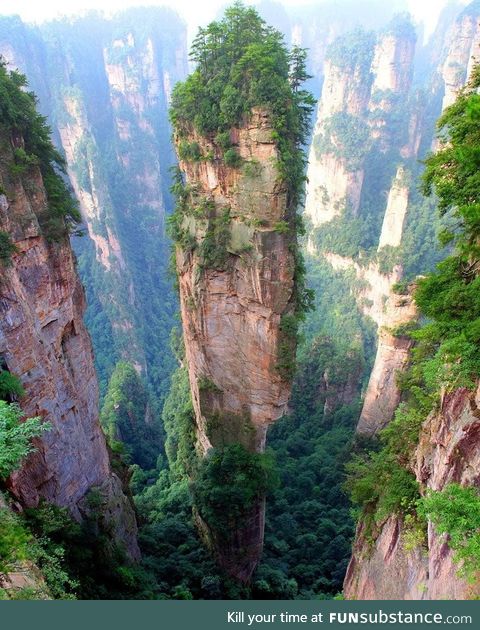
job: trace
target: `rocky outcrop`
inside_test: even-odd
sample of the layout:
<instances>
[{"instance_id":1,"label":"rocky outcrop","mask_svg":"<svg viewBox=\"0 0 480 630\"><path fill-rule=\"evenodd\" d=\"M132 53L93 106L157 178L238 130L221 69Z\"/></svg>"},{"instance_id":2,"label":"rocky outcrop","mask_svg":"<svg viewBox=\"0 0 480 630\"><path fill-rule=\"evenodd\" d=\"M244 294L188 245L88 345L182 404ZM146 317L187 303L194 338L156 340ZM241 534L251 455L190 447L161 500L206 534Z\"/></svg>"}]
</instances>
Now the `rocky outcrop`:
<instances>
[{"instance_id":1,"label":"rocky outcrop","mask_svg":"<svg viewBox=\"0 0 480 630\"><path fill-rule=\"evenodd\" d=\"M413 28L407 25L402 31L389 30L378 35L377 41L365 34L351 34L336 41L330 49L330 57L325 64L325 76L309 158L305 213L316 227L332 220L346 211L352 216L358 215L365 178L364 160L372 141L381 141L376 150L387 151L394 141L388 118L400 98L407 100L412 81L415 40ZM419 121L412 116L408 131L408 142L403 153L410 155L419 142Z\"/></svg>"},{"instance_id":2,"label":"rocky outcrop","mask_svg":"<svg viewBox=\"0 0 480 630\"><path fill-rule=\"evenodd\" d=\"M442 108L446 108L454 102L459 91L468 81L475 61L480 61L480 16L474 7L472 2L472 7L467 8L457 19L450 33L450 43L446 58L441 68L441 73L444 84L444 94Z\"/></svg>"},{"instance_id":3,"label":"rocky outcrop","mask_svg":"<svg viewBox=\"0 0 480 630\"><path fill-rule=\"evenodd\" d=\"M392 292L387 299L381 325L379 329L377 352L367 388L361 413L357 427L357 433L371 436L386 426L390 421L400 401L400 391L397 381L398 373L403 371L408 364L410 352L413 342L406 334L402 333L402 326L411 322L415 321L417 314L416 307L411 295L412 286L408 295L398 295Z\"/></svg>"},{"instance_id":4,"label":"rocky outcrop","mask_svg":"<svg viewBox=\"0 0 480 630\"><path fill-rule=\"evenodd\" d=\"M310 217L315 227L329 221L341 213L347 205L355 215L358 209L363 182L363 170L350 167L346 158L337 153L321 150L318 139L330 134L325 128L332 116L343 112L356 118L364 115L370 96L371 78L368 70L358 64L352 68L343 66L330 60L325 63L325 77L319 104L313 139L310 150L307 175L308 179L306 193L305 214Z\"/></svg>"},{"instance_id":5,"label":"rocky outcrop","mask_svg":"<svg viewBox=\"0 0 480 630\"><path fill-rule=\"evenodd\" d=\"M362 410L357 427L357 433L371 436L389 423L400 400L400 392L397 382L397 373L403 371L407 365L412 342L410 338L402 332L402 327L415 319L418 314L412 296L413 285L406 294L399 295L394 292L394 285L399 282L402 276L402 269L400 265L395 266L391 273L381 273L378 263L359 264L351 259L327 252L325 257L335 270L354 270L360 284L352 289L361 311L375 322L378 328L378 342L374 365L365 394Z\"/></svg>"},{"instance_id":6,"label":"rocky outcrop","mask_svg":"<svg viewBox=\"0 0 480 630\"><path fill-rule=\"evenodd\" d=\"M403 230L403 226L408 206L409 192L409 188L405 181L405 171L401 165L398 169L389 192L386 210L384 216L381 233L379 241L378 250L386 246L397 247L401 244Z\"/></svg>"},{"instance_id":7,"label":"rocky outcrop","mask_svg":"<svg viewBox=\"0 0 480 630\"><path fill-rule=\"evenodd\" d=\"M393 32L388 32L379 38L380 39L376 45L374 56L372 63L372 71L374 78L372 89L381 91L390 90L397 93L407 93L410 88L413 71L412 63L415 50L415 37L407 36L402 36Z\"/></svg>"},{"instance_id":8,"label":"rocky outcrop","mask_svg":"<svg viewBox=\"0 0 480 630\"><path fill-rule=\"evenodd\" d=\"M361 264L355 261L350 258L327 252L325 255L326 260L330 263L334 270L354 270L359 284L353 288L358 303L363 314L371 318L379 328L387 324L390 318L387 314L387 306L388 300L392 292L392 287L399 282L402 276L402 266L396 265L390 273L382 273L379 266L376 262L365 264Z\"/></svg>"},{"instance_id":9,"label":"rocky outcrop","mask_svg":"<svg viewBox=\"0 0 480 630\"><path fill-rule=\"evenodd\" d=\"M240 442L251 452L263 452L268 426L285 413L290 393L290 379L280 364L282 347L286 349L286 359L292 359L295 345L282 330L282 318L294 312L294 258L291 248L294 230L284 228L292 219L287 209L287 187L278 181L275 164L278 155L267 110L255 109L244 125L231 131L231 140L244 162L240 167L225 166L222 151L213 140L198 136L192 129L187 141L198 143L202 155L212 157L195 161L180 161L189 191L188 204L193 210L184 216L182 227L191 246L177 246L177 264L186 355L196 420L199 450L203 455L211 448ZM247 518L244 531L234 532L230 549L216 549L221 565L240 579L247 580L258 561L263 539L264 505L262 500ZM215 261L207 257L209 239L215 250Z\"/></svg>"},{"instance_id":10,"label":"rocky outcrop","mask_svg":"<svg viewBox=\"0 0 480 630\"><path fill-rule=\"evenodd\" d=\"M248 447L260 452L264 449L267 427L285 413L290 391L290 380L283 378L277 367L281 337L280 326L281 316L292 311L294 261L288 247L290 238L274 227L287 218L286 188L277 183L274 161L277 157L277 148L271 137L272 130L266 112L256 109L245 126L232 132L239 154L261 172L251 175L247 168L227 168L219 157L210 162L180 162L188 184L198 187L199 201L203 197L212 203L216 218L229 208L227 256L225 264L218 268L209 267L198 253L177 249L177 263L186 351L195 410L200 430L198 436L203 452L218 444L208 427L208 416L217 411L234 416L254 429L246 432ZM193 220L186 226L199 244L205 239L208 220ZM203 151L220 152L213 142L207 143L202 137L195 137ZM212 385L201 384L206 378Z\"/></svg>"},{"instance_id":11,"label":"rocky outcrop","mask_svg":"<svg viewBox=\"0 0 480 630\"><path fill-rule=\"evenodd\" d=\"M437 533L430 522L422 540L412 542L411 525L398 515L391 515L386 522L379 524L373 538L371 533L367 541L365 522L361 522L358 528L352 556L345 580L344 589L346 599L477 599L480 595L479 583L468 583L458 575L459 566L455 562L446 537ZM461 389L442 397L439 410L431 413L422 427L419 444L412 458L412 469L424 489L442 490L448 483L455 482L465 485L478 487L480 480L480 453L478 447L480 431L480 387L474 393Z\"/></svg>"},{"instance_id":12,"label":"rocky outcrop","mask_svg":"<svg viewBox=\"0 0 480 630\"><path fill-rule=\"evenodd\" d=\"M45 216L47 201L41 174L37 167L30 167L23 176L12 176L13 150L8 137L3 134L0 173L0 229L8 234L16 249L11 258L11 265L1 268L0 289L0 355L8 370L20 378L26 392L20 403L27 417L40 416L51 424L51 429L35 442L36 450L9 480L9 489L25 507L36 506L41 499L67 508L75 518L81 519L86 497L90 490L97 489L101 496L106 520L116 540L124 545L132 558L139 556L136 538L136 523L132 507L122 491L121 483L111 470L105 439L98 420L98 390L90 340L83 321L85 302L83 290L76 272L74 256L67 238L55 242L47 241L40 227L39 217Z\"/></svg>"},{"instance_id":13,"label":"rocky outcrop","mask_svg":"<svg viewBox=\"0 0 480 630\"><path fill-rule=\"evenodd\" d=\"M350 599L460 599L479 598L478 584L467 583L460 575L446 536L437 533L431 522L426 527L394 513L382 522L371 527L367 518L361 520L358 527L351 560L345 581L345 596ZM465 389L458 390L441 396L437 410L432 411L421 428L418 445L410 460L409 468L414 473L423 493L430 489L441 492L451 481L466 486L478 487L480 471L478 442L480 433L479 416L479 392L472 393ZM359 433L373 435L391 419L399 397L395 387L388 387L388 378L408 362L408 339L392 335L390 328L380 330L378 352L366 394L361 417L357 429ZM442 34L443 44L435 43L436 55L441 56L439 51L444 48L439 97L444 89L443 108L450 106L470 75L475 57L479 56L479 24L478 3L473 3L462 12L448 32L443 28ZM388 221L400 226L404 218L404 208L408 206L408 186L402 186L398 173L390 191L379 248L400 243L396 229L387 228ZM401 150L402 157L411 157L418 153L418 140L423 133L418 116L410 115L409 141ZM415 313L414 304L405 303L405 321ZM438 86L434 77L433 90L437 90ZM440 103L433 108L440 114ZM394 369L389 369L392 361Z\"/></svg>"}]
</instances>

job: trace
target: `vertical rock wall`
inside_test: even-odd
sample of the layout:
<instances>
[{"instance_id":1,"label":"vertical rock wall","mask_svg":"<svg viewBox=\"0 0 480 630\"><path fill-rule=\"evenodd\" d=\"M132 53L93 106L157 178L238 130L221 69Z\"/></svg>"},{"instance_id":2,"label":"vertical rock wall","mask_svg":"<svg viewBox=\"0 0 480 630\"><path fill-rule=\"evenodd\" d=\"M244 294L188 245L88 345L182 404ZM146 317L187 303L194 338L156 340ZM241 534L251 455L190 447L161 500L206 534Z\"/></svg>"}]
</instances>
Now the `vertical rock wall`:
<instances>
[{"instance_id":1,"label":"vertical rock wall","mask_svg":"<svg viewBox=\"0 0 480 630\"><path fill-rule=\"evenodd\" d=\"M469 583L462 578L445 535L439 535L430 522L422 540L418 539L418 531L412 539L412 524L397 514L393 514L368 531L366 519L359 521L351 559L344 584L345 597L351 599L477 599L480 593L478 583ZM421 428L419 443L408 464L422 488L441 491L451 482L477 487L480 483L479 442L480 431L479 390L473 393L462 388L441 396L438 408L427 417ZM440 82L433 78L432 87L445 95L436 113L453 103L456 95L469 78L475 57L479 57L479 23L478 4L473 3L462 12L448 32L443 34L444 59L440 67ZM392 338L389 331L380 331L378 352L357 431L370 436L388 423L399 400L391 388L384 389L385 380L391 373L391 357L397 371L408 361L408 342L400 337ZM402 216L404 206L409 204L397 183L397 192L392 189L387 208L392 212L392 202ZM414 314L414 307L407 295L404 310L407 319ZM410 157L413 150L404 148L404 156ZM396 237L396 230L389 230L390 237ZM414 119L411 118L410 129L415 128ZM382 228L382 240L386 246L384 232ZM443 47L436 42L437 51Z\"/></svg>"},{"instance_id":2,"label":"vertical rock wall","mask_svg":"<svg viewBox=\"0 0 480 630\"><path fill-rule=\"evenodd\" d=\"M278 156L267 111L255 108L243 127L231 130L231 139L245 163L236 169L223 164L222 151L213 141L196 135L192 130L188 140L197 142L203 155L212 154L214 159L179 162L190 191L189 203L193 211L183 219L183 229L189 233L194 248L177 247L177 264L186 355L196 420L199 449L203 455L211 448L240 443L251 452L264 452L267 427L285 413L290 393L290 379L278 369L280 348L282 342L281 317L294 312L293 298L295 263L289 246L292 242L292 230L287 235L275 226L291 219L287 206L287 191L284 184L278 183L275 161ZM263 541L264 501L252 509L240 531L231 533L231 546L216 549L220 564L239 579L248 580L258 560ZM224 260L216 265L202 257L201 251L208 232L223 216L226 233ZM201 207L209 209L206 215L201 214Z\"/></svg>"},{"instance_id":3,"label":"vertical rock wall","mask_svg":"<svg viewBox=\"0 0 480 630\"><path fill-rule=\"evenodd\" d=\"M16 248L9 265L1 267L0 288L0 356L10 372L19 377L25 389L21 404L27 417L40 416L51 423L51 429L34 442L37 448L18 472L13 473L9 482L10 489L23 505L33 507L42 499L67 508L77 520L89 509L85 497L93 487L100 492L104 517L117 541L124 544L131 557L137 558L139 554L136 538L136 522L132 506L123 493L120 480L111 470L105 439L98 420L98 388L93 362L91 343L83 321L85 302L83 290L76 272L74 256L67 239L49 243L43 235L37 218L46 212L47 201L41 175L37 167L31 167L22 177L12 175L13 146L8 135L2 132L0 170L0 229L9 235Z\"/></svg>"}]
</instances>

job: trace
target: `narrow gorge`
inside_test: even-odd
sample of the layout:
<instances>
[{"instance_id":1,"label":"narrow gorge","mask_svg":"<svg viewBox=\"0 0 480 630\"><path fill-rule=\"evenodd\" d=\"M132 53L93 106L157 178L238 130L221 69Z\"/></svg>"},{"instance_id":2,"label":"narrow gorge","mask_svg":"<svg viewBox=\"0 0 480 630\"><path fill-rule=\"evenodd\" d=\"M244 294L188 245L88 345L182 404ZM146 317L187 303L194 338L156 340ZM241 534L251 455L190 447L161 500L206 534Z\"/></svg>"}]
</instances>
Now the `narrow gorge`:
<instances>
[{"instance_id":1,"label":"narrow gorge","mask_svg":"<svg viewBox=\"0 0 480 630\"><path fill-rule=\"evenodd\" d=\"M118 13L93 12L34 23L0 12L0 537L0 599L317 600L429 600L478 598L480 504L478 234L480 2L452 2L439 9L436 26L408 13L406 0L321 1L299 6L264 0L255 7L236 2L205 27L167 7L130 8Z\"/></svg>"}]
</instances>

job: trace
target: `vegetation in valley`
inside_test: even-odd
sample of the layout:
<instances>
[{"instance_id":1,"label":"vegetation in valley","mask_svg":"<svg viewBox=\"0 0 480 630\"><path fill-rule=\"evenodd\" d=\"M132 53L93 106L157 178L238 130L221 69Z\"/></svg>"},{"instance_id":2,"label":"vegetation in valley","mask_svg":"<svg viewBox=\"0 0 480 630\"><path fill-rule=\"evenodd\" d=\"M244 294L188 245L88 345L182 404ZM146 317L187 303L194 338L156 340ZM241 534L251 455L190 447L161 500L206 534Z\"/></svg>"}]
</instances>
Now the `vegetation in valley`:
<instances>
[{"instance_id":1,"label":"vegetation in valley","mask_svg":"<svg viewBox=\"0 0 480 630\"><path fill-rule=\"evenodd\" d=\"M155 468L157 458L162 451L163 437L162 429L158 418L154 416L150 403L148 393L138 373L131 364L124 362L119 362L113 371L105 397L101 413L101 423L112 447L119 443L123 443L126 454L130 462L137 465L146 470Z\"/></svg>"}]
</instances>

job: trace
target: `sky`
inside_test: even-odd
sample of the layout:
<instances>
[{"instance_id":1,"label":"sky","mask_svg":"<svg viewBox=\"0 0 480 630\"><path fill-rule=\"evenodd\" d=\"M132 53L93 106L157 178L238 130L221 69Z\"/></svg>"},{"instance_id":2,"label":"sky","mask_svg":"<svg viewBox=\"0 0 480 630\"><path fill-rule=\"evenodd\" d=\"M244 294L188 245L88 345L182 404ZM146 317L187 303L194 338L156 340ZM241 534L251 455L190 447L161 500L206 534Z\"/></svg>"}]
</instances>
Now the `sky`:
<instances>
[{"instance_id":1,"label":"sky","mask_svg":"<svg viewBox=\"0 0 480 630\"><path fill-rule=\"evenodd\" d=\"M0 15L18 14L26 21L41 21L64 15L76 14L91 9L100 9L106 12L115 12L131 6L162 5L170 6L178 11L189 24L190 28L194 29L200 24L204 24L214 18L218 9L225 4L225 0L68 0L68 4L63 0L44 0L40 2L33 0L0 0ZM430 33L435 26L439 13L448 0L406 0L408 6L416 21L425 23L426 34ZM322 0L281 0L283 4L293 6L310 5L316 2L321 5ZM459 0L466 5L469 0ZM255 3L251 0L247 1L248 4ZM340 4L342 0L337 0Z\"/></svg>"}]
</instances>

